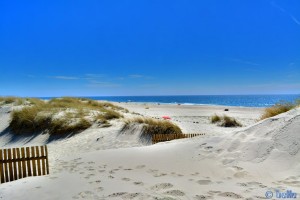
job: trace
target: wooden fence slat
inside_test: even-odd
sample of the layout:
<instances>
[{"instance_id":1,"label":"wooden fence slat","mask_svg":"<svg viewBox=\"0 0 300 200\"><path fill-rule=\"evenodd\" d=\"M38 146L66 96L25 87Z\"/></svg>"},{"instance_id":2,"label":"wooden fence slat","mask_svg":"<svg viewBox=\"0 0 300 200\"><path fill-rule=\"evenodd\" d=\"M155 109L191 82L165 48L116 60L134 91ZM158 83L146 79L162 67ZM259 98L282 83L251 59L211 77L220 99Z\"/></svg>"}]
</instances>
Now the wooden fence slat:
<instances>
[{"instance_id":1,"label":"wooden fence slat","mask_svg":"<svg viewBox=\"0 0 300 200\"><path fill-rule=\"evenodd\" d=\"M22 163L20 160L18 163L18 177L19 179L23 178L22 167ZM17 155L17 159L20 159L21 158L20 154L20 150L18 147L16 150Z\"/></svg>"},{"instance_id":2,"label":"wooden fence slat","mask_svg":"<svg viewBox=\"0 0 300 200\"><path fill-rule=\"evenodd\" d=\"M0 175L1 179L0 177L0 183L4 183L5 181L4 172L3 161L2 163L3 158L2 154L2 150L0 148Z\"/></svg>"},{"instance_id":3,"label":"wooden fence slat","mask_svg":"<svg viewBox=\"0 0 300 200\"><path fill-rule=\"evenodd\" d=\"M7 160L7 149L4 149L3 153L4 152L3 160L5 161L4 166L5 180L5 182L9 182L8 169L8 163L6 162Z\"/></svg>"},{"instance_id":4,"label":"wooden fence slat","mask_svg":"<svg viewBox=\"0 0 300 200\"><path fill-rule=\"evenodd\" d=\"M12 162L11 149L8 149L7 152L8 156L7 154L8 161L8 165L9 177L9 181L13 181L14 177L13 176L13 168L12 164L13 166Z\"/></svg>"},{"instance_id":5,"label":"wooden fence slat","mask_svg":"<svg viewBox=\"0 0 300 200\"><path fill-rule=\"evenodd\" d=\"M48 156L48 149L46 145L45 146L46 161L46 173L49 174L49 169Z\"/></svg>"},{"instance_id":6,"label":"wooden fence slat","mask_svg":"<svg viewBox=\"0 0 300 200\"><path fill-rule=\"evenodd\" d=\"M30 157L31 158L30 152L30 148L28 147L26 147L26 160L27 166L28 176L32 176L31 165Z\"/></svg>"},{"instance_id":7,"label":"wooden fence slat","mask_svg":"<svg viewBox=\"0 0 300 200\"><path fill-rule=\"evenodd\" d=\"M36 158L35 151L35 147L31 147L31 154L33 159L32 160L32 164L33 176L37 176L36 165Z\"/></svg>"},{"instance_id":8,"label":"wooden fence slat","mask_svg":"<svg viewBox=\"0 0 300 200\"><path fill-rule=\"evenodd\" d=\"M41 176L41 169L40 160L42 160L38 157L40 157L40 155L39 151L40 153L39 148L40 147L36 146L36 150L37 160L38 172L38 176Z\"/></svg>"},{"instance_id":9,"label":"wooden fence slat","mask_svg":"<svg viewBox=\"0 0 300 200\"><path fill-rule=\"evenodd\" d=\"M14 180L17 180L18 179L17 166L17 162L13 162L14 177ZM16 156L16 148L13 148L13 153L12 158L14 161L17 157Z\"/></svg>"},{"instance_id":10,"label":"wooden fence slat","mask_svg":"<svg viewBox=\"0 0 300 200\"><path fill-rule=\"evenodd\" d=\"M23 146L21 149L21 155L23 160L22 161L22 170L23 178L27 177L26 163L25 158L26 160L25 154L25 150Z\"/></svg>"},{"instance_id":11,"label":"wooden fence slat","mask_svg":"<svg viewBox=\"0 0 300 200\"><path fill-rule=\"evenodd\" d=\"M44 158L41 159L42 165L42 175L46 175L45 162L46 159ZM44 147L45 146L41 146L41 156L44 157L45 156Z\"/></svg>"}]
</instances>

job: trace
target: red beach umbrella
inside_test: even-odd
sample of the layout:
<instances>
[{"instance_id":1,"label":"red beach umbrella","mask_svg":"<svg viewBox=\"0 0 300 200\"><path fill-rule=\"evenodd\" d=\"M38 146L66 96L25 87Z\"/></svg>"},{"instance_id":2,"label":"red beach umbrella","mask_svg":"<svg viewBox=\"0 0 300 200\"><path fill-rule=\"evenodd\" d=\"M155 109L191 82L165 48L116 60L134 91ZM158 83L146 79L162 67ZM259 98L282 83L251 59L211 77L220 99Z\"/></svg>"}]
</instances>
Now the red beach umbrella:
<instances>
[{"instance_id":1,"label":"red beach umbrella","mask_svg":"<svg viewBox=\"0 0 300 200\"><path fill-rule=\"evenodd\" d=\"M163 119L167 120L171 120L172 119L168 116L162 116Z\"/></svg>"}]
</instances>

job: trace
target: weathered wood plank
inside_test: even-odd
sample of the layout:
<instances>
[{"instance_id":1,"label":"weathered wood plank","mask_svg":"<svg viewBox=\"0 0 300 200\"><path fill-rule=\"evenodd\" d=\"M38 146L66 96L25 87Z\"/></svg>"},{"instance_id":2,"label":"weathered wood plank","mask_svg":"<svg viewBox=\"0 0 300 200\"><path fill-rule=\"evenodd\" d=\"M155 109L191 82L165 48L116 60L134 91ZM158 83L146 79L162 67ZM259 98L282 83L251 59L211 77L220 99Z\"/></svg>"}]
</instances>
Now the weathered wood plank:
<instances>
[{"instance_id":1,"label":"weathered wood plank","mask_svg":"<svg viewBox=\"0 0 300 200\"><path fill-rule=\"evenodd\" d=\"M18 163L18 177L19 179L23 178L22 167L22 163L20 160ZM17 155L17 159L20 159L21 157L20 153L20 149L18 147L16 150Z\"/></svg>"},{"instance_id":2,"label":"weathered wood plank","mask_svg":"<svg viewBox=\"0 0 300 200\"><path fill-rule=\"evenodd\" d=\"M40 162L41 158L39 158L40 156L40 150L38 146L36 146L36 150L37 160L38 172L38 176L41 176L42 175L41 170L41 166Z\"/></svg>"},{"instance_id":3,"label":"weathered wood plank","mask_svg":"<svg viewBox=\"0 0 300 200\"><path fill-rule=\"evenodd\" d=\"M32 164L33 176L37 176L36 163L35 148L36 147L31 147L31 152L32 158L35 158L33 159L32 160Z\"/></svg>"},{"instance_id":4,"label":"weathered wood plank","mask_svg":"<svg viewBox=\"0 0 300 200\"><path fill-rule=\"evenodd\" d=\"M26 163L25 158L26 158L25 154L25 150L23 146L21 149L21 155L23 159L24 157L24 160L22 162L22 170L23 178L27 177Z\"/></svg>"},{"instance_id":5,"label":"weathered wood plank","mask_svg":"<svg viewBox=\"0 0 300 200\"><path fill-rule=\"evenodd\" d=\"M32 176L31 165L30 157L31 158L30 152L30 148L28 147L26 147L26 161L27 159L26 163L27 161L27 166L28 176Z\"/></svg>"},{"instance_id":6,"label":"weathered wood plank","mask_svg":"<svg viewBox=\"0 0 300 200\"><path fill-rule=\"evenodd\" d=\"M49 168L48 155L48 149L46 145L45 146L46 160L46 164L47 174L49 174Z\"/></svg>"},{"instance_id":7,"label":"weathered wood plank","mask_svg":"<svg viewBox=\"0 0 300 200\"><path fill-rule=\"evenodd\" d=\"M5 161L4 165L4 170L5 178L5 182L9 182L8 169L8 162L7 164ZM8 160L7 159L7 149L4 149L3 154L4 152L3 159L4 161Z\"/></svg>"},{"instance_id":8,"label":"weathered wood plank","mask_svg":"<svg viewBox=\"0 0 300 200\"><path fill-rule=\"evenodd\" d=\"M42 175L46 175L45 160L47 160L43 158L42 160L41 158L42 166ZM45 156L44 147L45 146L41 146L41 156L44 157Z\"/></svg>"},{"instance_id":9,"label":"weathered wood plank","mask_svg":"<svg viewBox=\"0 0 300 200\"><path fill-rule=\"evenodd\" d=\"M1 153L3 153L1 149L0 150L0 183L4 183L5 181L4 172L4 168L2 160L3 160L3 154Z\"/></svg>"},{"instance_id":10,"label":"weathered wood plank","mask_svg":"<svg viewBox=\"0 0 300 200\"><path fill-rule=\"evenodd\" d=\"M18 178L17 166L17 162L13 162L14 177L14 180L17 180ZM16 156L16 148L13 148L13 153L12 158L14 161L17 157Z\"/></svg>"},{"instance_id":11,"label":"weathered wood plank","mask_svg":"<svg viewBox=\"0 0 300 200\"><path fill-rule=\"evenodd\" d=\"M9 181L13 181L14 177L13 176L13 172L12 159L11 161L12 158L11 153L11 149L7 149L7 153L8 163L9 179Z\"/></svg>"}]
</instances>

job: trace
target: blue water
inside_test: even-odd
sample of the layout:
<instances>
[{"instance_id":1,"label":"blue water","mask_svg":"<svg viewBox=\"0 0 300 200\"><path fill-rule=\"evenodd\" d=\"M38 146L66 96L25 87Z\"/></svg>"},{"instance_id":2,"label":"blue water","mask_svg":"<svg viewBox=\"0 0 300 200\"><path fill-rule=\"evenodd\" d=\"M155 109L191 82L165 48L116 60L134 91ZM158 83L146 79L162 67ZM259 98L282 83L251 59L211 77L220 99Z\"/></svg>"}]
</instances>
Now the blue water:
<instances>
[{"instance_id":1,"label":"blue water","mask_svg":"<svg viewBox=\"0 0 300 200\"><path fill-rule=\"evenodd\" d=\"M300 94L296 95L197 95L175 96L110 96L100 97L102 96L94 97L86 97L96 100L105 100L117 102L129 102L152 103L158 103L179 104L177 103L184 104L189 104L212 105L219 105L232 106L255 107L268 107L273 105L281 101L293 102L297 99L300 99Z\"/></svg>"}]
</instances>

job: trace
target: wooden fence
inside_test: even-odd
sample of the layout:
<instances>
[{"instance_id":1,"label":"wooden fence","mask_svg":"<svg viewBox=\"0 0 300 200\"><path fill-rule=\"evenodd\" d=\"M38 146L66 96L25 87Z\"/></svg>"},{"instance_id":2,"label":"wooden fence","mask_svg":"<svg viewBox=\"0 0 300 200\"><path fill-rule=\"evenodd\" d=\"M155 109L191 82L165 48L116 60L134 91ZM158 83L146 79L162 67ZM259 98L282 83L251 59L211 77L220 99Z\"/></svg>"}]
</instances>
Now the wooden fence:
<instances>
[{"instance_id":1,"label":"wooden fence","mask_svg":"<svg viewBox=\"0 0 300 200\"><path fill-rule=\"evenodd\" d=\"M152 144L154 144L160 142L170 141L175 139L190 138L198 136L201 136L206 135L204 133L202 134L153 134L152 137Z\"/></svg>"},{"instance_id":2,"label":"wooden fence","mask_svg":"<svg viewBox=\"0 0 300 200\"><path fill-rule=\"evenodd\" d=\"M48 153L47 146L37 146L33 147L27 147L7 149L0 149L0 184L2 183L9 182L23 178L33 176L40 176L44 175L49 174Z\"/></svg>"}]
</instances>

